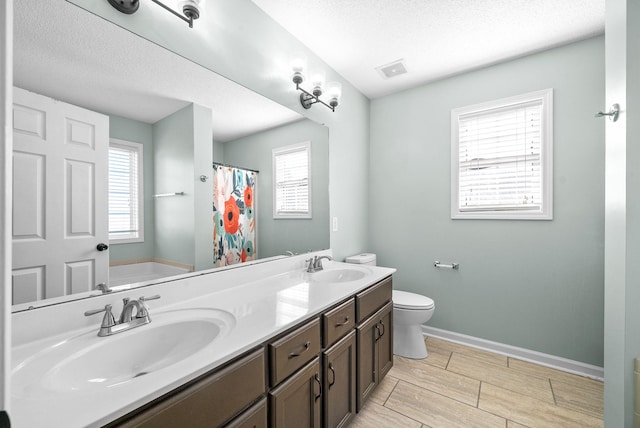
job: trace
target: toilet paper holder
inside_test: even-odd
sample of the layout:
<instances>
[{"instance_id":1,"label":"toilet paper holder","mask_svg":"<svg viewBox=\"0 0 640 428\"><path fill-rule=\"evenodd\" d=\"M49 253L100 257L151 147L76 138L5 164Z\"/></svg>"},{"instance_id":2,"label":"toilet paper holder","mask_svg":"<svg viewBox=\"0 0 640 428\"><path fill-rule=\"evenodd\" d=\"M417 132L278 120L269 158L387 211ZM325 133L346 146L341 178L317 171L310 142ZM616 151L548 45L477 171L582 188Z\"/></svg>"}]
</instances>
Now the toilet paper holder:
<instances>
[{"instance_id":1,"label":"toilet paper holder","mask_svg":"<svg viewBox=\"0 0 640 428\"><path fill-rule=\"evenodd\" d=\"M439 268L443 268L456 269L456 271L459 267L459 263L444 264L439 261L434 261L434 267Z\"/></svg>"}]
</instances>

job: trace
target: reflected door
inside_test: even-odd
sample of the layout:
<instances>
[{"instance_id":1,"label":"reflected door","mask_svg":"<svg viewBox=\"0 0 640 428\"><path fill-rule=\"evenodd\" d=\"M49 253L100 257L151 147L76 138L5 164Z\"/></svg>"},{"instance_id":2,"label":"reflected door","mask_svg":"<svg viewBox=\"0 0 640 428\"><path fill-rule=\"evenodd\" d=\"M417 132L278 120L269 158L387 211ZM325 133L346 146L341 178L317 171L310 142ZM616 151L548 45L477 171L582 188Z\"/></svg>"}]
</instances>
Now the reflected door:
<instances>
[{"instance_id":1,"label":"reflected door","mask_svg":"<svg viewBox=\"0 0 640 428\"><path fill-rule=\"evenodd\" d=\"M92 290L97 283L108 281L108 253L102 244L108 244L107 198L108 181L108 117L97 113L14 87L13 128L14 145L13 160L13 263L12 286L13 304L17 304Z\"/></svg>"}]
</instances>

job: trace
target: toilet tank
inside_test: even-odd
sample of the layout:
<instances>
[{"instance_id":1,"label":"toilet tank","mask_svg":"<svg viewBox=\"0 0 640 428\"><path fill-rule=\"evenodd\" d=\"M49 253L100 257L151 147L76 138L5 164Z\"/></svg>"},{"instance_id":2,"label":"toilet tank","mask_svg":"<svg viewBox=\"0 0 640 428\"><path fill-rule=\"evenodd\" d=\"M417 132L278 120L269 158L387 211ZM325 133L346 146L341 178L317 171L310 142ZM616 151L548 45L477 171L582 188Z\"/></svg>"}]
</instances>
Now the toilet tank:
<instances>
[{"instance_id":1,"label":"toilet tank","mask_svg":"<svg viewBox=\"0 0 640 428\"><path fill-rule=\"evenodd\" d=\"M376 258L377 260L376 254L370 253L362 253L356 255L350 256L345 259L345 263L349 263L376 266Z\"/></svg>"}]
</instances>

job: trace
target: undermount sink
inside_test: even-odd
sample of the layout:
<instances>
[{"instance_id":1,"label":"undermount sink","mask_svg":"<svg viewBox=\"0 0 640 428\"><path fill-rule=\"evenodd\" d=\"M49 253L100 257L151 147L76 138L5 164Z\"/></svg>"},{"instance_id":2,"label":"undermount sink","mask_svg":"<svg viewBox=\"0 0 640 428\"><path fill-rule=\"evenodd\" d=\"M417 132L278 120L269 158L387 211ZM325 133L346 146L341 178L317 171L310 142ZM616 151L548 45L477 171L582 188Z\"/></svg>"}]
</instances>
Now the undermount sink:
<instances>
[{"instance_id":1,"label":"undermount sink","mask_svg":"<svg viewBox=\"0 0 640 428\"><path fill-rule=\"evenodd\" d=\"M332 283L349 282L358 280L363 278L367 275L366 271L358 269L346 268L340 268L336 269L325 270L311 274L311 278L313 281L322 282Z\"/></svg>"},{"instance_id":2,"label":"undermount sink","mask_svg":"<svg viewBox=\"0 0 640 428\"><path fill-rule=\"evenodd\" d=\"M151 314L152 323L125 332L105 337L96 337L97 329L82 334L51 346L20 363L13 371L14 385L22 387L12 392L17 395L25 395L59 393L87 393L124 384L179 363L186 364L187 359L211 346L216 340L228 333L235 324L235 316L225 311L210 309L186 309Z\"/></svg>"}]
</instances>

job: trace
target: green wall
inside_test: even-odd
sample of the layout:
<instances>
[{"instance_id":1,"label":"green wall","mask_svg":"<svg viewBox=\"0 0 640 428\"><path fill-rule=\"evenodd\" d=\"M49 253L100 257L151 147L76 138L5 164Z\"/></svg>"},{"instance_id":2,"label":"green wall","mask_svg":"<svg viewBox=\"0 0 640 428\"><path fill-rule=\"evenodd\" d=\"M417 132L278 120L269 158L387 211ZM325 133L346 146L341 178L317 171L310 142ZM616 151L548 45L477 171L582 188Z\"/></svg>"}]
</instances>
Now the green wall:
<instances>
[{"instance_id":1,"label":"green wall","mask_svg":"<svg viewBox=\"0 0 640 428\"><path fill-rule=\"evenodd\" d=\"M604 123L592 117L604 104L604 37L598 37L432 83L421 87L371 101L371 128L369 204L370 250L378 253L378 264L397 267L393 287L424 294L434 299L436 307L430 326L601 366L603 361L604 153ZM450 220L450 109L546 88L554 89L554 217L552 221ZM434 260L460 263L459 271L433 268Z\"/></svg>"},{"instance_id":2,"label":"green wall","mask_svg":"<svg viewBox=\"0 0 640 428\"><path fill-rule=\"evenodd\" d=\"M193 105L190 105L157 122L153 126L154 143L155 147L154 155L155 173L154 177L156 193L161 194L184 192L185 195L156 198L155 251L155 256L162 259L189 264L194 264L195 256L195 248L193 244L193 237L195 232L194 211L194 183L192 179L194 152Z\"/></svg>"},{"instance_id":3,"label":"green wall","mask_svg":"<svg viewBox=\"0 0 640 428\"><path fill-rule=\"evenodd\" d=\"M327 128L309 120L304 120L282 126L233 141L224 144L224 163L258 170L258 191L256 197L258 205L257 214L258 218L257 241L259 258L281 255L288 250L297 253L329 248L329 172L329 137ZM299 143L311 141L312 219L273 219L272 149Z\"/></svg>"},{"instance_id":4,"label":"green wall","mask_svg":"<svg viewBox=\"0 0 640 428\"><path fill-rule=\"evenodd\" d=\"M211 109L192 104L153 124L153 129L155 173L154 177L156 193L162 194L180 192L184 192L184 195L156 198L155 231L155 257L167 260L194 265L196 270L213 267L213 246L212 193L211 180L204 182L199 180L200 175L211 176L212 148L212 130Z\"/></svg>"},{"instance_id":5,"label":"green wall","mask_svg":"<svg viewBox=\"0 0 640 428\"><path fill-rule=\"evenodd\" d=\"M154 203L154 176L153 153L153 140L152 125L119 116L111 115L109 125L110 137L143 144L144 195L144 242L138 243L128 243L120 244L111 242L109 252L110 261L115 261L140 258L150 258L154 256L154 226L155 222Z\"/></svg>"}]
</instances>

